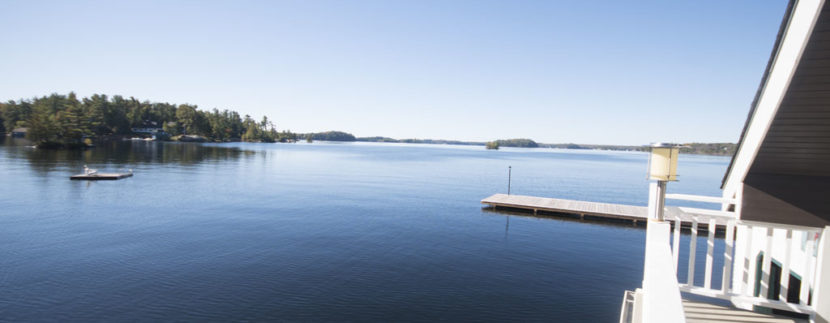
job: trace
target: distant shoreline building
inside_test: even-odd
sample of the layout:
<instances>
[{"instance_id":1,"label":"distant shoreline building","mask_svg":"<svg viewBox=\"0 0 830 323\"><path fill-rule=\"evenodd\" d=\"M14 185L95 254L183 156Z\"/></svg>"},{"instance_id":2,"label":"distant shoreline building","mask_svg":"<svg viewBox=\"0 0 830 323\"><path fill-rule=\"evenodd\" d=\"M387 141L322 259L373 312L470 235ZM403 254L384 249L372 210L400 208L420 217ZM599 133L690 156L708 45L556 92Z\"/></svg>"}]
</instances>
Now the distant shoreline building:
<instances>
[{"instance_id":1,"label":"distant shoreline building","mask_svg":"<svg viewBox=\"0 0 830 323\"><path fill-rule=\"evenodd\" d=\"M12 130L11 135L12 137L19 138L24 138L26 135L28 131L28 128L22 127L18 128L16 128Z\"/></svg>"}]
</instances>

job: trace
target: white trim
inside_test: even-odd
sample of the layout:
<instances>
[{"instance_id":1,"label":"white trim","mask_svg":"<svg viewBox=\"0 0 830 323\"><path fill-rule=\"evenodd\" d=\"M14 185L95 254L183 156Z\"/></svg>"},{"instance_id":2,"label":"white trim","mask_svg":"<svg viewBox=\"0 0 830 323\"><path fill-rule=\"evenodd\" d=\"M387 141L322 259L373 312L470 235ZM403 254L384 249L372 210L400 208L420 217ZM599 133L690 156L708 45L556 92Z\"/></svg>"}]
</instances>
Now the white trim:
<instances>
[{"instance_id":1,"label":"white trim","mask_svg":"<svg viewBox=\"0 0 830 323\"><path fill-rule=\"evenodd\" d=\"M822 232L823 228L819 227L812 227L795 225L783 224L767 222L754 221L744 220L738 220L738 224L742 224L751 226L756 227L766 227L770 228L810 232L814 233L818 233Z\"/></svg>"},{"instance_id":2,"label":"white trim","mask_svg":"<svg viewBox=\"0 0 830 323\"><path fill-rule=\"evenodd\" d=\"M724 185L724 196L733 196L739 184L743 182L760 148L792 79L794 73L799 63L823 4L825 0L800 0L795 3L792 14L771 67L768 77L764 85L753 114L750 118L749 123Z\"/></svg>"},{"instance_id":3,"label":"white trim","mask_svg":"<svg viewBox=\"0 0 830 323\"><path fill-rule=\"evenodd\" d=\"M695 195L685 194L666 194L666 199L693 201L712 203L720 203L718 204L724 203L731 204L735 203L735 199L726 198L720 197L715 197Z\"/></svg>"},{"instance_id":4,"label":"white trim","mask_svg":"<svg viewBox=\"0 0 830 323\"><path fill-rule=\"evenodd\" d=\"M682 212L697 215L701 215L713 217L719 217L729 219L736 219L736 216L734 212L730 212L717 210L705 209L694 208L682 207L678 207Z\"/></svg>"}]
</instances>

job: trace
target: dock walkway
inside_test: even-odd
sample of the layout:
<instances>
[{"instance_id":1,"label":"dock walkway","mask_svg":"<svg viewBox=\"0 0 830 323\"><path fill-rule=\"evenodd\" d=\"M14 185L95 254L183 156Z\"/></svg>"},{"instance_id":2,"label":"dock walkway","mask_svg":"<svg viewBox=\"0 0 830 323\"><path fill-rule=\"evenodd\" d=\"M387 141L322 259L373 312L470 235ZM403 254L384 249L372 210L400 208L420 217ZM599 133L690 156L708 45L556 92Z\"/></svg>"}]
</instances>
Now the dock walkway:
<instances>
[{"instance_id":1,"label":"dock walkway","mask_svg":"<svg viewBox=\"0 0 830 323\"><path fill-rule=\"evenodd\" d=\"M628 205L573 200L517 195L495 194L482 200L481 203L497 208L507 208L529 210L537 214L541 212L564 214L577 216L583 219L587 217L595 218L628 220L635 223L648 220L648 207ZM685 213L676 207L666 207L664 215L667 220L681 219L684 223L691 223L696 217L699 224L709 222L710 216ZM714 217L718 226L726 226L726 221L722 218Z\"/></svg>"}]
</instances>

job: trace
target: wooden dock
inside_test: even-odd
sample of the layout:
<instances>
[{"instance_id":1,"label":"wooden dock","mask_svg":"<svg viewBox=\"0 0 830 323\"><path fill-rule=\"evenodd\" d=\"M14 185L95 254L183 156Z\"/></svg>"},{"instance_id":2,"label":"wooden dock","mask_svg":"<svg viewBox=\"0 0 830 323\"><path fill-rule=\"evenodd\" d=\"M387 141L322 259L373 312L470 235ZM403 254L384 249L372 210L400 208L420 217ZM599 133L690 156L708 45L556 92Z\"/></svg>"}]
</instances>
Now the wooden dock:
<instances>
[{"instance_id":1,"label":"wooden dock","mask_svg":"<svg viewBox=\"0 0 830 323\"><path fill-rule=\"evenodd\" d=\"M70 177L71 180L116 180L134 176L132 172L126 173L99 173L79 174L71 176Z\"/></svg>"},{"instance_id":2,"label":"wooden dock","mask_svg":"<svg viewBox=\"0 0 830 323\"><path fill-rule=\"evenodd\" d=\"M504 208L526 210L531 211L535 214L541 213L571 215L584 219L588 218L601 219L616 219L630 221L634 223L643 222L648 219L648 207L640 206L572 200L518 195L495 194L482 200L481 203L496 208ZM673 220L679 218L684 224L689 223L696 219L698 223L706 223L710 220L709 216L685 213L676 207L666 207L664 212L666 220ZM715 216L717 227L726 226L726 221Z\"/></svg>"}]
</instances>

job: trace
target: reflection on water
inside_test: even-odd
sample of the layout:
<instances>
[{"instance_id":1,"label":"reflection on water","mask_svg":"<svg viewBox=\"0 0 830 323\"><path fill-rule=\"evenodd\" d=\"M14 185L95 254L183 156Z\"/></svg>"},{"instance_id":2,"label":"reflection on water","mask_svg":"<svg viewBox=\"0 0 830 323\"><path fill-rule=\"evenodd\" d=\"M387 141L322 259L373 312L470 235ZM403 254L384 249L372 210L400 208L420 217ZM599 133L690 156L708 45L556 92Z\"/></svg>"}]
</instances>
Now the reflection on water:
<instances>
[{"instance_id":1,"label":"reflection on water","mask_svg":"<svg viewBox=\"0 0 830 323\"><path fill-rule=\"evenodd\" d=\"M110 167L119 168L125 165L156 164L175 164L185 166L198 164L204 162L231 161L250 157L256 153L238 148L212 144L142 141L111 141L97 144L95 148L84 150L63 150L37 149L33 147L29 141L24 139L3 137L4 141L0 141L3 145L17 149L6 149L7 158L18 158L22 157L28 160L28 165L38 172L45 172L54 171L57 166L73 166L80 170L85 165L102 168Z\"/></svg>"}]
</instances>

